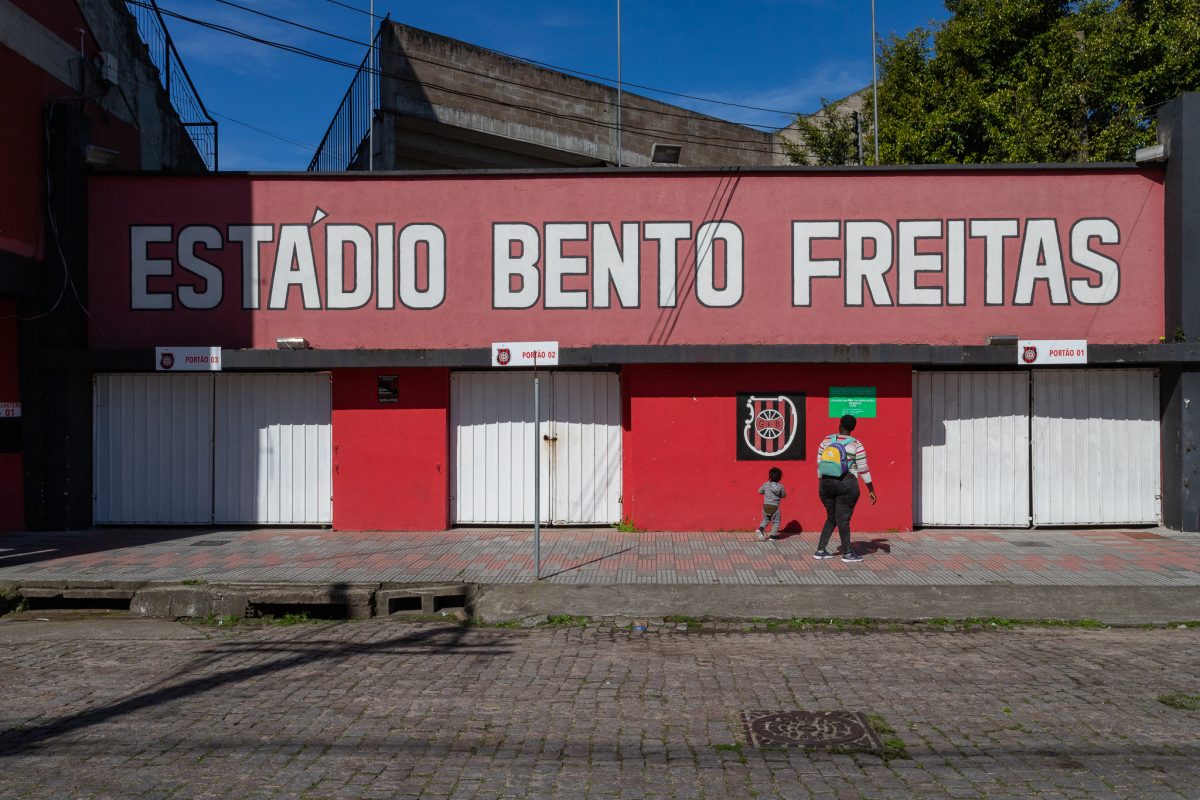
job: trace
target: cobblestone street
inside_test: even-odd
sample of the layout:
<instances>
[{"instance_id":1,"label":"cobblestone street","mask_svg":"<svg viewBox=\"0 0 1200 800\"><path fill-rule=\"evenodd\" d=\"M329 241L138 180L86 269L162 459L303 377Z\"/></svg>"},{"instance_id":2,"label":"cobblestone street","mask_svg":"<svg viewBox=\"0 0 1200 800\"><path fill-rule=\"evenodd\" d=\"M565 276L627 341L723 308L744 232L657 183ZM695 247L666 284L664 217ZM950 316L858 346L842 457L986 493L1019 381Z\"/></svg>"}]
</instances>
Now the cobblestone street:
<instances>
[{"instance_id":1,"label":"cobblestone street","mask_svg":"<svg viewBox=\"0 0 1200 800\"><path fill-rule=\"evenodd\" d=\"M918 627L895 630L651 630L644 633L604 626L518 630L384 622L219 628L140 620L93 620L0 622L0 794L6 797L355 798L649 797L946 798L1200 797L1196 712L1169 707L1156 699L1162 693L1200 691L1200 665L1194 657L1200 630L1035 628L968 631ZM741 711L851 710L880 716L902 742L910 759L752 747L740 726Z\"/></svg>"}]
</instances>

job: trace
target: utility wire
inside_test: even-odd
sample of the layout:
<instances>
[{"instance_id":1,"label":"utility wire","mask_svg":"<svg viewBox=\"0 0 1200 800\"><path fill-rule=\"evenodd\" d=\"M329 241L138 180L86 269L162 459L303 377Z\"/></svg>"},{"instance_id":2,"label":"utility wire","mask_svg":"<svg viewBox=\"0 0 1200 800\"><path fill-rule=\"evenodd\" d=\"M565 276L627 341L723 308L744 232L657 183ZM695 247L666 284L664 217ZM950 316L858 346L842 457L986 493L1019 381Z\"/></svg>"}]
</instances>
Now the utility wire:
<instances>
[{"instance_id":1,"label":"utility wire","mask_svg":"<svg viewBox=\"0 0 1200 800\"><path fill-rule=\"evenodd\" d=\"M401 57L411 62L419 62L497 82L501 82L523 88L534 89L542 93L562 96L575 100L615 106L615 101L589 97L547 87L535 86L509 78L495 75L387 48L375 48L380 51ZM290 19L252 8L230 0L211 0L217 3L284 24L333 39L361 46L362 40L344 36ZM787 112L714 100L714 99L668 92L664 90L652 89L652 91L686 97L700 101L792 116L796 116L800 112ZM720 120L752 128L765 128L775 130L775 126L731 120ZM499 51L488 50L504 57L539 66L547 66L542 63L516 57ZM660 111L655 111L655 115L692 118L694 114ZM824 116L823 111L801 116ZM555 67L559 71L572 72Z\"/></svg>"},{"instance_id":2,"label":"utility wire","mask_svg":"<svg viewBox=\"0 0 1200 800\"><path fill-rule=\"evenodd\" d=\"M274 138L299 148L307 150L311 152L316 152L318 148L308 144L295 140L274 132L240 120L210 109L210 113L214 115L269 137Z\"/></svg>"},{"instance_id":3,"label":"utility wire","mask_svg":"<svg viewBox=\"0 0 1200 800\"><path fill-rule=\"evenodd\" d=\"M673 91L656 87L623 81L625 85L651 92L737 108L791 116L820 116L820 112L814 114L749 105ZM564 67L495 49L478 45L472 46L498 55L560 72L586 77L609 84L617 83L613 78L570 68ZM334 5L381 20L386 18L337 0L325 0Z\"/></svg>"},{"instance_id":4,"label":"utility wire","mask_svg":"<svg viewBox=\"0 0 1200 800\"><path fill-rule=\"evenodd\" d=\"M256 36L237 29L194 18L156 5L162 14L212 30L327 63L377 75L496 105L590 125L604 129L615 129L616 125L587 117L550 111L520 104L502 101L492 97L424 82L376 69L368 68L321 53L296 46ZM761 145L736 138L696 134L682 135L677 131L660 128L635 126L624 124L623 129L653 137L660 134L676 140L706 146L740 151L775 152L770 142ZM150 8L149 4L140 0L127 0L130 4ZM720 144L728 141L735 144Z\"/></svg>"}]
</instances>

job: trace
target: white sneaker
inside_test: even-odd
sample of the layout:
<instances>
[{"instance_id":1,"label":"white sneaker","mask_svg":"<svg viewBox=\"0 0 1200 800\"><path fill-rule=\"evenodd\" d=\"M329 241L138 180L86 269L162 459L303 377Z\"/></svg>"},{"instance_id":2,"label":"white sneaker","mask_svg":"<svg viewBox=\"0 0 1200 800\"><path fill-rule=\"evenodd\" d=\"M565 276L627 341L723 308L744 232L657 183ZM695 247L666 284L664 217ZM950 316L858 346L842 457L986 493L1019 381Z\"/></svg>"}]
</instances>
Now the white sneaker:
<instances>
[{"instance_id":1,"label":"white sneaker","mask_svg":"<svg viewBox=\"0 0 1200 800\"><path fill-rule=\"evenodd\" d=\"M756 539L760 541L765 540L764 530L760 528L756 532Z\"/></svg>"}]
</instances>

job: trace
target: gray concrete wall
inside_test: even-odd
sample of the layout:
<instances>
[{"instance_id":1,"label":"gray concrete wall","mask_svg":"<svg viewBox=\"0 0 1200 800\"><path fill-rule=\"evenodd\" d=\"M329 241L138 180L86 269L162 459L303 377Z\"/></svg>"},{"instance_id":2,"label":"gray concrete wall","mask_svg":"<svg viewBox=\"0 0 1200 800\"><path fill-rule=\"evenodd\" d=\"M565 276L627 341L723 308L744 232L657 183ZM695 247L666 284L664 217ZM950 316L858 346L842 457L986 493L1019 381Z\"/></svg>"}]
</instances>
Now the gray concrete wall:
<instances>
[{"instance_id":1,"label":"gray concrete wall","mask_svg":"<svg viewBox=\"0 0 1200 800\"><path fill-rule=\"evenodd\" d=\"M1187 93L1164 105L1158 116L1159 138L1167 153L1164 220L1165 252L1165 336L1169 342L1180 328L1189 341L1200 341L1200 93ZM1162 440L1163 478L1163 521L1167 527L1184 531L1200 531L1200 372L1190 364L1175 370L1165 370L1160 385L1163 403Z\"/></svg>"},{"instance_id":2,"label":"gray concrete wall","mask_svg":"<svg viewBox=\"0 0 1200 800\"><path fill-rule=\"evenodd\" d=\"M616 88L529 64L466 43L392 22L381 37L381 104L385 123L394 131L393 154L384 153L376 168L596 166L617 164L617 92ZM621 104L621 162L627 166L649 166L651 147L655 142L682 144L683 166L757 166L777 163L774 135L625 92Z\"/></svg>"},{"instance_id":3,"label":"gray concrete wall","mask_svg":"<svg viewBox=\"0 0 1200 800\"><path fill-rule=\"evenodd\" d=\"M852 116L855 111L863 111L870 99L870 86L836 101L837 113ZM778 131L775 136L803 146L804 142L799 132L798 126L794 120L792 123ZM867 122L864 117L864 139L863 143L864 157L870 159L869 153L873 154L873 141L870 136L870 131L866 128ZM792 163L784 152L782 148L778 148L775 164L780 165L788 165ZM820 123L821 113L807 116L810 121Z\"/></svg>"},{"instance_id":4,"label":"gray concrete wall","mask_svg":"<svg viewBox=\"0 0 1200 800\"><path fill-rule=\"evenodd\" d=\"M119 84L106 92L108 104L116 107L140 130L140 166L147 170L206 170L205 165L172 106L159 76L137 31L135 22L122 0L77 0L80 10L101 47L117 56L119 67Z\"/></svg>"}]
</instances>

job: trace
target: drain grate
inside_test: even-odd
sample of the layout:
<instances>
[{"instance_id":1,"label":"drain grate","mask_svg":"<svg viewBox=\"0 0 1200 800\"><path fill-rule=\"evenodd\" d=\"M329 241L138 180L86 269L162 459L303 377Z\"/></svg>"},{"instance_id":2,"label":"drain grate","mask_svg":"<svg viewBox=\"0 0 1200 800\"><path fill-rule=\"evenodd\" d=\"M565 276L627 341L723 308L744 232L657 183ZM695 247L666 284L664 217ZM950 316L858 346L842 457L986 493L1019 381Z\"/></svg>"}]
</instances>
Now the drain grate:
<instances>
[{"instance_id":1,"label":"drain grate","mask_svg":"<svg viewBox=\"0 0 1200 800\"><path fill-rule=\"evenodd\" d=\"M219 546L229 544L232 540L207 539L205 540L199 540L190 544L190 546Z\"/></svg>"},{"instance_id":2,"label":"drain grate","mask_svg":"<svg viewBox=\"0 0 1200 800\"><path fill-rule=\"evenodd\" d=\"M1036 541L1014 541L1013 544L1020 547L1048 547L1052 546L1050 542Z\"/></svg>"},{"instance_id":3,"label":"drain grate","mask_svg":"<svg viewBox=\"0 0 1200 800\"><path fill-rule=\"evenodd\" d=\"M844 711L809 712L805 711L754 711L743 711L741 717L747 740L754 747L796 746L807 748L831 748L879 751L883 749L881 741L862 714Z\"/></svg>"}]
</instances>

